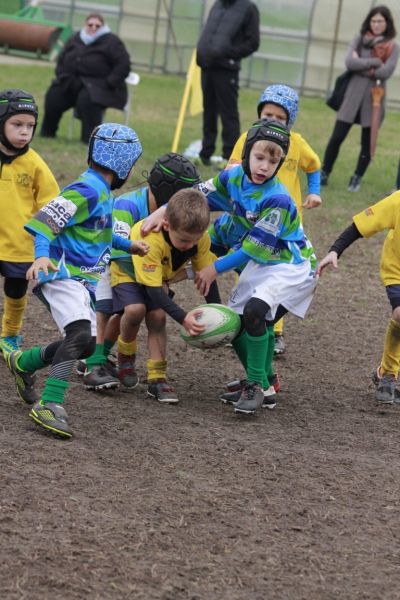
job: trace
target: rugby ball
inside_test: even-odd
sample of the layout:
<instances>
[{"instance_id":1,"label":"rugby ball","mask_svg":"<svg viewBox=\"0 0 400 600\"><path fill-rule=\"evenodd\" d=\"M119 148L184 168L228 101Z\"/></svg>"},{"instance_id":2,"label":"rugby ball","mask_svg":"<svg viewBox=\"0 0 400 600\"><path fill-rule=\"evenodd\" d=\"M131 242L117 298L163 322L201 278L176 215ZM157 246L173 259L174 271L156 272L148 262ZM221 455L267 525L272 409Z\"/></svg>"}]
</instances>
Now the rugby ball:
<instances>
[{"instance_id":1,"label":"rugby ball","mask_svg":"<svg viewBox=\"0 0 400 600\"><path fill-rule=\"evenodd\" d=\"M182 326L180 333L182 339L191 346L204 349L221 346L229 343L236 337L239 332L241 324L239 315L225 305L217 304L203 304L190 311L190 313L201 310L201 314L195 319L201 324L205 326L205 331L199 335L195 336L190 336Z\"/></svg>"}]
</instances>

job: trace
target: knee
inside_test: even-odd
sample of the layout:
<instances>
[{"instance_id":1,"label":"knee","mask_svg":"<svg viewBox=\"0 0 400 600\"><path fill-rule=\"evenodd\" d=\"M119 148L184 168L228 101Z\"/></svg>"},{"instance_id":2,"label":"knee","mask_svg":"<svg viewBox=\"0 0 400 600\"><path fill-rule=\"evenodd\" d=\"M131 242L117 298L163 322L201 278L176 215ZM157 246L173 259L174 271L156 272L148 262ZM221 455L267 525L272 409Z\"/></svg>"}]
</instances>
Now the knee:
<instances>
[{"instance_id":1,"label":"knee","mask_svg":"<svg viewBox=\"0 0 400 600\"><path fill-rule=\"evenodd\" d=\"M400 325L400 306L399 306L395 308L392 313L392 319L397 322L396 323Z\"/></svg>"},{"instance_id":2,"label":"knee","mask_svg":"<svg viewBox=\"0 0 400 600\"><path fill-rule=\"evenodd\" d=\"M166 325L166 316L165 312L161 309L157 309L149 312L146 316L146 323L148 330L154 333L158 333L165 329Z\"/></svg>"},{"instance_id":3,"label":"knee","mask_svg":"<svg viewBox=\"0 0 400 600\"><path fill-rule=\"evenodd\" d=\"M92 337L90 321L82 320L70 324L65 327L65 332L66 334L64 342L65 348L70 356L75 359L86 358L94 353L96 341L94 335Z\"/></svg>"},{"instance_id":4,"label":"knee","mask_svg":"<svg viewBox=\"0 0 400 600\"><path fill-rule=\"evenodd\" d=\"M243 323L246 330L251 336L259 336L264 334L266 329L266 323L265 318L269 308L267 303L257 298L251 298L244 307L243 314Z\"/></svg>"},{"instance_id":5,"label":"knee","mask_svg":"<svg viewBox=\"0 0 400 600\"><path fill-rule=\"evenodd\" d=\"M144 318L146 314L146 306L139 304L133 304L125 306L123 315L122 319L127 322L131 325L139 325Z\"/></svg>"}]
</instances>

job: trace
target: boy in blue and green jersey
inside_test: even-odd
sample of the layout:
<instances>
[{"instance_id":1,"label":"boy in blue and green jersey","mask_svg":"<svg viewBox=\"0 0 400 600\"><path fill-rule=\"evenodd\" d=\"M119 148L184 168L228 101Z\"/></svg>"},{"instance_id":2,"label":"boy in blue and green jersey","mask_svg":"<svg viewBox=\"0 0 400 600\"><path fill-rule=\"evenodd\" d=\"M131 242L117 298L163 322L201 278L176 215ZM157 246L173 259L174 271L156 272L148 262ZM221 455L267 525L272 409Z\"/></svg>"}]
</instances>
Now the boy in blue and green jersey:
<instances>
[{"instance_id":1,"label":"boy in blue and green jersey","mask_svg":"<svg viewBox=\"0 0 400 600\"><path fill-rule=\"evenodd\" d=\"M262 119L253 125L247 135L242 164L225 170L214 179L199 186L206 195L211 209L228 211L238 237L234 250L219 259L213 264L195 275L199 291L204 294L217 275L231 269L240 269L241 273L238 285L231 295L229 306L241 315L244 331L232 343L246 371L247 378L238 392L223 394L222 400L235 405L235 412L254 413L261 405L271 408L270 392L274 338L273 324L288 311L303 318L311 301L317 280L313 275L316 265L316 259L311 244L305 235L296 206L286 189L276 178L276 174L284 160L288 150L290 137L289 131L282 123Z\"/></svg>"},{"instance_id":2,"label":"boy in blue and green jersey","mask_svg":"<svg viewBox=\"0 0 400 600\"><path fill-rule=\"evenodd\" d=\"M28 232L35 237L35 260L27 273L27 278L38 282L33 292L47 305L64 339L22 352L11 352L7 358L8 367L15 378L19 395L26 402L33 405L29 414L36 423L54 435L69 439L72 435L63 405L65 394L74 362L93 353L96 333L96 322L94 308L96 285L110 259L112 244L116 243L121 247L132 252L146 253L148 249L145 245L117 238L113 239L111 218L113 199L111 191L123 185L142 151L138 137L131 128L107 122L95 129L89 144L88 161L89 167L78 180L65 188L60 195L44 206L25 226ZM36 396L34 388L34 371L52 365L39 401Z\"/></svg>"}]
</instances>

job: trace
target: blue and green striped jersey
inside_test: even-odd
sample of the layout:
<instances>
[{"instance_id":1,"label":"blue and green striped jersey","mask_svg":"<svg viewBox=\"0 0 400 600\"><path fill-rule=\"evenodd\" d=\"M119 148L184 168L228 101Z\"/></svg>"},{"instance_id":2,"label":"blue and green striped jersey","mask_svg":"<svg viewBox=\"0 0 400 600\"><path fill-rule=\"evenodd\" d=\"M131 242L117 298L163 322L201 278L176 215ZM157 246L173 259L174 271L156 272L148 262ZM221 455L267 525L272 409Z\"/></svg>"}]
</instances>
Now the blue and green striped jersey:
<instances>
[{"instance_id":1,"label":"blue and green striped jersey","mask_svg":"<svg viewBox=\"0 0 400 600\"><path fill-rule=\"evenodd\" d=\"M131 229L135 223L145 218L149 215L148 200L148 187L146 186L136 191L124 194L115 199L112 216L113 224L113 233L130 241L130 235ZM125 272L133 278L134 276L132 256L126 252L113 248L111 257L113 261L117 261L119 266Z\"/></svg>"},{"instance_id":2,"label":"blue and green striped jersey","mask_svg":"<svg viewBox=\"0 0 400 600\"><path fill-rule=\"evenodd\" d=\"M50 241L49 257L53 264L58 267L59 271L51 272L46 276L41 272L39 276L39 284L58 279L70 278L80 281L94 294L97 283L110 260L112 244L112 207L114 199L110 191L110 186L100 174L93 169L89 168L74 182L63 189L60 195L40 209L32 219L24 227L31 235L40 234Z\"/></svg>"},{"instance_id":3,"label":"blue and green striped jersey","mask_svg":"<svg viewBox=\"0 0 400 600\"><path fill-rule=\"evenodd\" d=\"M268 264L291 263L296 264L309 259L316 261L312 247L304 232L296 206L284 185L275 177L262 185L252 183L245 174L241 165L220 172L215 178L198 186L206 196L211 210L221 210L225 212L209 229L213 252L220 248L219 256L225 254L231 249L241 247L248 256L257 262Z\"/></svg>"}]
</instances>

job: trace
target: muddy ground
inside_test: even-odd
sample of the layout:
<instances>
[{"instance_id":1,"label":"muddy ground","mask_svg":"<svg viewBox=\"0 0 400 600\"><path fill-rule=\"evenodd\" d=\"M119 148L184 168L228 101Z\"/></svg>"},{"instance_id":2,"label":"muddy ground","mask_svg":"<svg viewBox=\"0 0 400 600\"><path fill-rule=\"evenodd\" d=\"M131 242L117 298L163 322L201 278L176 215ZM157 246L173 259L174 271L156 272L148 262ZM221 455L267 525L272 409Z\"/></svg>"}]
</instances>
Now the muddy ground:
<instances>
[{"instance_id":1,"label":"muddy ground","mask_svg":"<svg viewBox=\"0 0 400 600\"><path fill-rule=\"evenodd\" d=\"M378 273L380 238L357 242L342 260L340 271L324 276L306 320L286 319L287 354L275 362L283 383L277 408L249 418L238 417L217 399L226 381L242 373L231 348L204 352L188 348L180 341L175 323L169 322L169 373L181 400L178 406L161 406L147 396L144 383L132 393L94 394L83 389L76 375L65 402L75 437L67 443L44 435L28 417L28 409L18 398L5 364L0 364L1 466L0 509L0 597L6 600L111 599L157 600L398 599L400 570L399 434L400 406L379 407L375 404L370 372L379 362L385 325L390 311ZM55 327L40 302L32 296L24 325L25 346L57 338ZM200 302L189 283L176 286L176 298L189 308ZM333 238L324 238L320 220L311 231L321 257ZM142 331L139 370L142 380L145 376L145 337ZM225 300L233 280L227 275L220 281Z\"/></svg>"}]
</instances>

